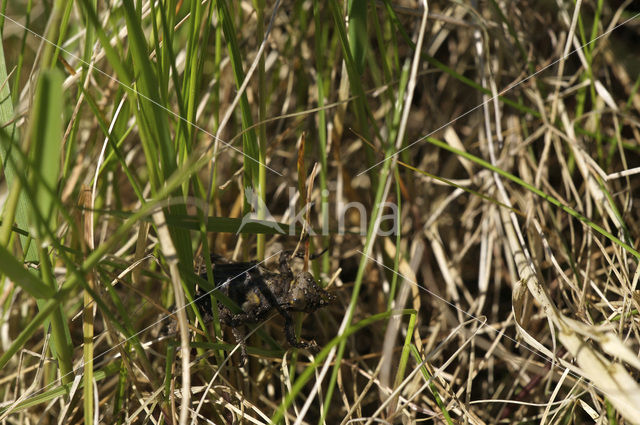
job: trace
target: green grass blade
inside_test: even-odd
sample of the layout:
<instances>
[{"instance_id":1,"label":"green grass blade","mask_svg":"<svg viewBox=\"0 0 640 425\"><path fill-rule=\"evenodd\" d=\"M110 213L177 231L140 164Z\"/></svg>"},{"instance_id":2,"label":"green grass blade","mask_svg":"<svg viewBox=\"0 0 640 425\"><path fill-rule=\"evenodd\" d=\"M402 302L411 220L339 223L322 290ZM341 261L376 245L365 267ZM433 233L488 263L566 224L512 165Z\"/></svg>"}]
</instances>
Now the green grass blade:
<instances>
[{"instance_id":1,"label":"green grass blade","mask_svg":"<svg viewBox=\"0 0 640 425\"><path fill-rule=\"evenodd\" d=\"M355 67L359 74L363 74L365 59L367 54L368 46L367 19L367 6L368 0L349 0L348 13L349 19L348 36L350 48Z\"/></svg>"},{"instance_id":2,"label":"green grass blade","mask_svg":"<svg viewBox=\"0 0 640 425\"><path fill-rule=\"evenodd\" d=\"M265 58L263 54L259 59L257 72L258 74L258 95L259 99L258 112L258 124L257 138L259 149L258 180L258 197L262 202L258 202L257 214L257 218L261 220L265 218L265 206L267 186L267 181L266 176L267 172L265 164L266 162L267 142L266 125L264 121L267 117L267 99L268 97L266 79ZM265 0L254 0L254 8L256 9L258 25L257 34L264 34L265 4ZM258 260L264 259L266 238L264 234L258 234L256 245L256 256Z\"/></svg>"},{"instance_id":3,"label":"green grass blade","mask_svg":"<svg viewBox=\"0 0 640 425\"><path fill-rule=\"evenodd\" d=\"M63 98L62 89L62 76L58 70L48 70L41 74L36 95L32 118L33 126L31 147L33 155L32 162L33 170L30 177L32 191L34 195L32 208L39 209L41 220L33 219L38 234L41 238L50 233L55 233L57 226L55 202L60 168L60 158L62 134L62 118L61 114Z\"/></svg>"},{"instance_id":4,"label":"green grass blade","mask_svg":"<svg viewBox=\"0 0 640 425\"><path fill-rule=\"evenodd\" d=\"M246 93L242 94L240 103L242 119L242 124L244 129L252 128L243 135L243 144L245 177L244 188L251 186L258 188L258 167L259 147L256 135L253 126L253 121L250 107ZM236 31L233 23L233 19L226 0L219 0L217 4L223 31L227 44L236 83L236 87L240 88L245 78L242 61L243 56L238 45L236 38Z\"/></svg>"},{"instance_id":5,"label":"green grass blade","mask_svg":"<svg viewBox=\"0 0 640 425\"><path fill-rule=\"evenodd\" d=\"M18 227L24 229L28 229L28 211L27 198L21 191L21 185L16 176L18 162L16 151L20 149L19 140L20 136L14 121L15 117L7 72L3 46L0 42L0 129L0 158L5 179L7 185L13 193L14 200L4 211L3 221L8 227L15 221ZM20 240L25 254L25 261L34 261L38 258L33 244L27 245L28 236L21 236Z\"/></svg>"},{"instance_id":6,"label":"green grass blade","mask_svg":"<svg viewBox=\"0 0 640 425\"><path fill-rule=\"evenodd\" d=\"M169 137L168 118L159 94L158 80L149 59L149 54L145 37L141 27L140 18L131 0L123 0L123 5L129 37L131 52L135 73L138 77L136 84L140 95L138 97L140 113L140 117L145 124L149 133L149 139L142 141L147 145L154 144L159 150L161 167L157 169L156 177L162 180L176 169L175 150ZM161 183L157 180L154 187L158 187Z\"/></svg>"},{"instance_id":7,"label":"green grass blade","mask_svg":"<svg viewBox=\"0 0 640 425\"><path fill-rule=\"evenodd\" d=\"M399 364L394 385L394 388L397 388L401 383L403 379L412 345L411 341L414 335L414 328L416 323L417 315L412 313L409 318L409 323L407 327L407 330L400 361Z\"/></svg>"},{"instance_id":8,"label":"green grass blade","mask_svg":"<svg viewBox=\"0 0 640 425\"><path fill-rule=\"evenodd\" d=\"M497 167L486 161L474 155L467 152L461 151L439 140L429 137L425 140L434 145L468 159L481 166L495 172L530 191L535 194L561 209L573 217L581 221L596 231L621 247L640 260L640 252L628 244L624 242L587 217L581 214L572 208L560 202L560 201L514 175Z\"/></svg>"},{"instance_id":9,"label":"green grass blade","mask_svg":"<svg viewBox=\"0 0 640 425\"><path fill-rule=\"evenodd\" d=\"M454 425L446 406L441 397L435 384L431 383L430 388L436 402L441 411L444 418L447 424ZM420 355L417 348L414 344L411 344L411 352L413 356L416 363L421 365L420 369L424 379L428 382L428 381L433 380L427 368L423 363L423 360Z\"/></svg>"},{"instance_id":10,"label":"green grass blade","mask_svg":"<svg viewBox=\"0 0 640 425\"><path fill-rule=\"evenodd\" d=\"M363 135L366 140L372 140L372 134L380 134L374 119L369 119L372 115L370 110L366 101L366 96L362 83L362 74L358 72L358 68L352 54L352 50L347 32L344 25L344 20L340 6L336 0L329 0L329 7L342 48L345 66L347 70L350 85L355 96L354 101L355 113L358 124L358 129ZM371 149L367 147L365 150L369 164L373 163L373 155ZM377 174L373 173L371 175L375 188L377 179ZM362 25L360 25L358 30L362 31Z\"/></svg>"},{"instance_id":11,"label":"green grass blade","mask_svg":"<svg viewBox=\"0 0 640 425\"><path fill-rule=\"evenodd\" d=\"M329 221L329 213L328 165L327 150L328 139L327 134L327 115L324 107L327 94L327 90L326 85L328 80L326 67L327 65L323 55L318 55L316 59L318 109L318 132L317 137L320 165L321 163L320 176L321 202L321 218L322 226L328 227ZM320 5L320 1L314 0L313 4L314 10L314 23L320 34L315 36L315 47L317 52L325 52L329 50L328 30L326 25L322 25L322 18ZM322 272L329 275L330 263L329 256L323 256L322 261ZM328 248L330 243L329 236L323 237L322 249Z\"/></svg>"},{"instance_id":12,"label":"green grass blade","mask_svg":"<svg viewBox=\"0 0 640 425\"><path fill-rule=\"evenodd\" d=\"M54 291L59 287L54 276L50 257L44 245L50 245L58 227L57 213L58 195L57 189L61 162L62 123L63 99L62 87L63 79L59 70L53 69L43 71L39 77L30 122L31 136L30 149L32 154L29 173L29 191L31 224L36 233L41 275L44 282ZM57 308L51 316L52 348L53 354L57 357L61 375L64 383L68 383L71 379L73 347L64 308ZM38 299L38 306L43 307L47 299Z\"/></svg>"},{"instance_id":13,"label":"green grass blade","mask_svg":"<svg viewBox=\"0 0 640 425\"><path fill-rule=\"evenodd\" d=\"M64 395L69 393L73 384L63 384L29 398L14 406L10 409L0 409L0 416L11 413L16 413L28 408L39 405L43 403L48 403ZM95 371L94 376L95 381L98 382L115 375L118 371L119 366L117 362L107 364L103 369ZM83 387L83 382L79 385Z\"/></svg>"},{"instance_id":14,"label":"green grass blade","mask_svg":"<svg viewBox=\"0 0 640 425\"><path fill-rule=\"evenodd\" d=\"M54 295L55 291L43 282L33 273L26 270L23 264L16 260L12 253L4 247L0 245L0 256L3 260L0 263L0 271L11 279L16 284L33 296L37 298L50 298Z\"/></svg>"},{"instance_id":15,"label":"green grass blade","mask_svg":"<svg viewBox=\"0 0 640 425\"><path fill-rule=\"evenodd\" d=\"M130 41L131 55L137 80L139 111L137 115L141 138L150 172L152 191L156 192L165 185L165 180L177 169L176 150L170 136L171 132L168 125L170 111L161 100L157 77L149 59L147 44L142 28L140 17L133 5L132 0L123 0L123 8ZM180 263L185 264L192 264L193 258L190 234L184 230L170 227L169 232L176 248ZM179 214L186 211L184 204L177 204L170 207L167 211ZM186 276L182 276L190 290L193 290L192 284ZM154 156L154 152L159 152L160 164ZM179 196L180 192L176 191L175 195Z\"/></svg>"}]
</instances>

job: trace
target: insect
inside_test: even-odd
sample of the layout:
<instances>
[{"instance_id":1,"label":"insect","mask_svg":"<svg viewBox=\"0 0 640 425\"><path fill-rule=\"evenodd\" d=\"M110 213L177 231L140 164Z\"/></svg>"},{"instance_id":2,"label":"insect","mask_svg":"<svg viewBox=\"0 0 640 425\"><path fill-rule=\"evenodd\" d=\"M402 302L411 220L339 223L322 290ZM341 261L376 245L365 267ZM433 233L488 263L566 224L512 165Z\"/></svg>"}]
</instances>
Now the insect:
<instances>
[{"instance_id":1,"label":"insect","mask_svg":"<svg viewBox=\"0 0 640 425\"><path fill-rule=\"evenodd\" d=\"M235 312L223 303L218 302L219 316L222 323L230 327L237 342L240 346L242 365L246 362L247 355L243 328L246 323L259 323L265 320L274 310L284 318L284 328L287 341L291 346L317 352L318 347L315 341L296 340L293 321L290 312L302 312L311 313L335 301L335 296L321 287L309 272L299 272L294 275L290 265L294 253L288 250L282 252L279 259L278 272L271 271L259 266L257 262L222 262L220 257L214 257L212 266L214 281L218 290L238 306L239 310ZM201 290L196 293L197 304L205 320L211 319L211 298ZM304 257L304 252L298 251L294 256L300 258ZM205 272L199 275L204 279L208 279ZM311 257L316 258L325 252L322 252Z\"/></svg>"}]
</instances>

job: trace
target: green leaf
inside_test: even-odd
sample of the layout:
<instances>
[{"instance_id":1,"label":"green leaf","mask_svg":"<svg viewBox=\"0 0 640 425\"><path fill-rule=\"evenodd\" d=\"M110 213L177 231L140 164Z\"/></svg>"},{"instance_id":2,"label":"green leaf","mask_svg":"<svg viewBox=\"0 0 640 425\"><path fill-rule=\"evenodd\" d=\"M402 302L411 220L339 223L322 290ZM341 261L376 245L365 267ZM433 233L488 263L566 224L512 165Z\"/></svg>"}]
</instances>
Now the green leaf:
<instances>
[{"instance_id":1,"label":"green leaf","mask_svg":"<svg viewBox=\"0 0 640 425\"><path fill-rule=\"evenodd\" d=\"M17 178L18 166L16 151L19 149L19 135L18 130L15 124L15 119L3 48L2 43L0 43L0 127L3 129L0 132L0 159L2 162L2 168L7 186L10 190L21 189L13 185ZM17 193L17 203L9 209L5 208L3 220L7 220L7 226L15 222L17 226L24 229L28 228L28 205L26 196L22 193ZM21 246L25 252L25 260L30 261L34 261L38 258L33 244L27 244L28 235L20 237Z\"/></svg>"},{"instance_id":2,"label":"green leaf","mask_svg":"<svg viewBox=\"0 0 640 425\"><path fill-rule=\"evenodd\" d=\"M253 220L246 222L239 218L217 217L207 217L206 229L208 232L225 233L262 234L272 234L270 235L285 234L289 231L289 224L265 220ZM198 230L201 223L201 217L190 215L168 215L166 218L168 224L178 227L194 230ZM301 231L297 227L296 232Z\"/></svg>"},{"instance_id":3,"label":"green leaf","mask_svg":"<svg viewBox=\"0 0 640 425\"><path fill-rule=\"evenodd\" d=\"M243 130L248 130L243 136L244 170L244 188L251 187L257 189L258 185L258 161L260 148L259 147L256 134L253 128L253 121L250 107L246 91L241 95L240 104ZM237 88L241 87L245 77L242 62L243 56L238 45L236 38L237 33L233 24L233 20L226 0L216 1L220 15L222 27L226 39ZM248 204L245 199L244 208L244 213L248 212Z\"/></svg>"},{"instance_id":4,"label":"green leaf","mask_svg":"<svg viewBox=\"0 0 640 425\"><path fill-rule=\"evenodd\" d=\"M33 208L40 212L39 216L33 215L33 222L40 238L49 233L55 233L57 227L55 201L57 197L57 186L60 169L60 157L63 125L62 121L63 99L62 86L63 78L59 70L53 69L41 72L32 116L33 128L31 145L33 154L32 159L31 188L35 196L32 198Z\"/></svg>"},{"instance_id":5,"label":"green leaf","mask_svg":"<svg viewBox=\"0 0 640 425\"><path fill-rule=\"evenodd\" d=\"M53 296L54 290L43 282L34 274L25 269L24 265L17 260L15 258L6 248L0 245L0 257L3 259L0 263L0 271L8 276L12 281L30 294L37 298L49 298Z\"/></svg>"},{"instance_id":6,"label":"green leaf","mask_svg":"<svg viewBox=\"0 0 640 425\"><path fill-rule=\"evenodd\" d=\"M39 393L27 398L16 405L11 405L8 407L0 410L1 415L7 414L9 412L13 414L37 405L50 402L55 399L68 394L71 389L73 384L60 384L52 387L46 391ZM118 372L120 364L121 363L117 361L108 364L101 370L95 371L94 376L94 380L98 382L112 376ZM84 385L81 381L80 387L81 389ZM44 388L50 388L48 386Z\"/></svg>"},{"instance_id":7,"label":"green leaf","mask_svg":"<svg viewBox=\"0 0 640 425\"><path fill-rule=\"evenodd\" d=\"M351 0L349 3L349 44L356 68L361 75L364 70L364 65L368 46L367 33L367 0Z\"/></svg>"}]
</instances>

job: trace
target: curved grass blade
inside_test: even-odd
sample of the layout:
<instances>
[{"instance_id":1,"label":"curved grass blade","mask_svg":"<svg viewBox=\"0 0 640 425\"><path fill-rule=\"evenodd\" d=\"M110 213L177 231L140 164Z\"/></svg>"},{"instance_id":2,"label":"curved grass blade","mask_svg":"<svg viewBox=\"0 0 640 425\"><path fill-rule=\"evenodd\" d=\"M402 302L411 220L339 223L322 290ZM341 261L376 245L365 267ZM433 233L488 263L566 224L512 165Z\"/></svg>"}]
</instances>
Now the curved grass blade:
<instances>
[{"instance_id":1,"label":"curved grass blade","mask_svg":"<svg viewBox=\"0 0 640 425\"><path fill-rule=\"evenodd\" d=\"M457 155L459 155L481 166L499 174L517 184L534 193L548 202L558 207L573 217L581 221L596 231L621 247L640 260L640 252L628 244L624 242L590 219L572 208L564 204L552 196L547 194L516 176L495 166L488 162L467 152L459 150L441 141L428 136L425 140L432 144Z\"/></svg>"},{"instance_id":2,"label":"curved grass blade","mask_svg":"<svg viewBox=\"0 0 640 425\"><path fill-rule=\"evenodd\" d=\"M55 293L54 289L48 286L43 282L34 274L25 269L23 264L16 260L16 258L5 247L0 245L0 258L3 258L0 262L0 271L7 276L17 285L34 297L43 299L52 297Z\"/></svg>"}]
</instances>

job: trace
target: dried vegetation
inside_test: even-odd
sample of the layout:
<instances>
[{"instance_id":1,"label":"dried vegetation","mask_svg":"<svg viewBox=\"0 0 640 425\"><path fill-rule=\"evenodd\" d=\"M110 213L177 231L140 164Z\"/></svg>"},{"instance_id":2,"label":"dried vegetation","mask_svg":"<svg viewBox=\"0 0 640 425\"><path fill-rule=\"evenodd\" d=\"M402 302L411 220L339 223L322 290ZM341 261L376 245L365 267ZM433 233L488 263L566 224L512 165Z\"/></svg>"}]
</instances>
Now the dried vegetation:
<instances>
[{"instance_id":1,"label":"dried vegetation","mask_svg":"<svg viewBox=\"0 0 640 425\"><path fill-rule=\"evenodd\" d=\"M637 3L614 1L355 1L351 10L340 1L134 1L100 2L94 15L92 1L4 3L3 43L8 77L3 84L3 125L3 164L14 155L0 181L3 209L0 243L7 260L0 268L2 283L0 418L4 423L133 423L474 423L640 423L639 247L640 243L640 59L636 52L640 36ZM328 254L314 261L310 269L339 299L326 309L296 317L299 335L316 339L323 350L316 355L288 347L278 316L254 327L248 341L249 362L241 369L233 335L218 323L200 326L191 306L168 318L170 306L189 304L198 283L193 267L206 269L209 252L238 260L266 258L270 268L281 249L294 248L299 237L274 235L273 227L248 226L237 236L243 214L264 204L271 215L260 218L289 224L305 202L315 202L309 213L311 228L326 231L303 242L312 253L328 247ZM39 190L51 180L57 214L48 220L38 213ZM45 126L62 108L57 156L48 156ZM37 96L38 89L65 73L59 96ZM45 153L23 157L8 150L11 142L17 151ZM56 164L53 171L34 172L47 162ZM339 208L351 202L364 206L342 212ZM33 282L20 266L32 265ZM35 235L30 246L20 229ZM264 201L251 206L249 192ZM58 51L42 36L65 48Z\"/></svg>"}]
</instances>

